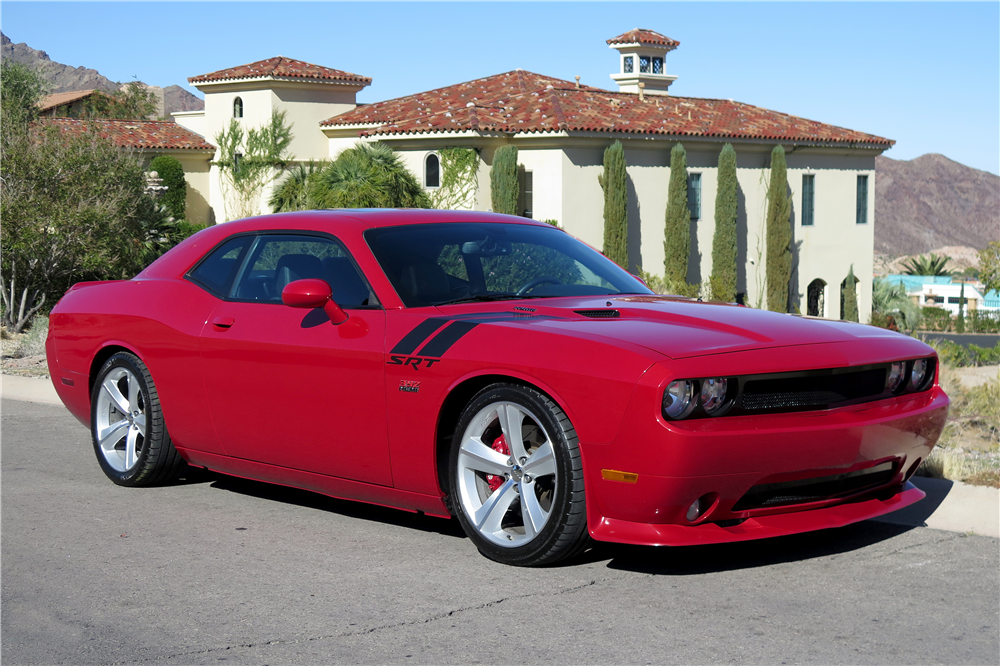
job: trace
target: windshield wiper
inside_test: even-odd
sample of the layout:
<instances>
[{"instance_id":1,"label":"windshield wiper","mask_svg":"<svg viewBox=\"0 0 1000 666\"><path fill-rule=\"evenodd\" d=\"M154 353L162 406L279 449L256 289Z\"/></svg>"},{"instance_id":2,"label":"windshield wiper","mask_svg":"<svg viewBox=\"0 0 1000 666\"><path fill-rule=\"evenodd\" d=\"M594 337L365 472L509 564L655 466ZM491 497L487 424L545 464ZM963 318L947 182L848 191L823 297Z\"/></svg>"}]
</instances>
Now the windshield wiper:
<instances>
[{"instance_id":1,"label":"windshield wiper","mask_svg":"<svg viewBox=\"0 0 1000 666\"><path fill-rule=\"evenodd\" d=\"M437 306L451 304L456 304L470 302L482 302L508 300L531 298L529 295L519 296L515 294L503 293L495 293L493 294L480 294L446 301L434 304Z\"/></svg>"}]
</instances>

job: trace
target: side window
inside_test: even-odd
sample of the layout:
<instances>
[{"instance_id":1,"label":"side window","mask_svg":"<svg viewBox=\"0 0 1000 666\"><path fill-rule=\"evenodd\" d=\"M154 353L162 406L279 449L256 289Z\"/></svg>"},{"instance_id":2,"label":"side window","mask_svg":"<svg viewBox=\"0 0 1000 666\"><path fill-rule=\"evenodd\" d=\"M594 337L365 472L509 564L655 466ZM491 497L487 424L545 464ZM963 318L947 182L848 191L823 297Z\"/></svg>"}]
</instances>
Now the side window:
<instances>
[{"instance_id":1,"label":"side window","mask_svg":"<svg viewBox=\"0 0 1000 666\"><path fill-rule=\"evenodd\" d=\"M430 188L436 188L440 187L440 162L439 157L432 153L426 156L425 165L425 187Z\"/></svg>"},{"instance_id":2,"label":"side window","mask_svg":"<svg viewBox=\"0 0 1000 666\"><path fill-rule=\"evenodd\" d=\"M253 237L248 235L231 239L225 242L204 259L193 269L189 272L187 277L194 282L220 298L225 298L229 293L235 277Z\"/></svg>"},{"instance_id":3,"label":"side window","mask_svg":"<svg viewBox=\"0 0 1000 666\"><path fill-rule=\"evenodd\" d=\"M243 117L243 100L239 97L235 97L233 104L233 118L239 119Z\"/></svg>"},{"instance_id":4,"label":"side window","mask_svg":"<svg viewBox=\"0 0 1000 666\"><path fill-rule=\"evenodd\" d=\"M235 300L274 303L281 303L281 293L285 286L291 282L302 279L322 279L331 286L334 300L340 307L354 308L377 304L368 286L340 244L330 239L316 237L292 235L261 235L253 248L250 258L238 280L233 296Z\"/></svg>"}]
</instances>

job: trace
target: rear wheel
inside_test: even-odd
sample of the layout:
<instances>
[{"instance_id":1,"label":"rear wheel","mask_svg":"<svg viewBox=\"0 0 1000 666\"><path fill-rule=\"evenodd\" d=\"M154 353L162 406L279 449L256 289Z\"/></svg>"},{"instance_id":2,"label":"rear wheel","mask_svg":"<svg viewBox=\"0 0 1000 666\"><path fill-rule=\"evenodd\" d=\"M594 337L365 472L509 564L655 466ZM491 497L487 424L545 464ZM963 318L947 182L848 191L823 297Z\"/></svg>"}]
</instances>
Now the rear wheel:
<instances>
[{"instance_id":1,"label":"rear wheel","mask_svg":"<svg viewBox=\"0 0 1000 666\"><path fill-rule=\"evenodd\" d=\"M91 425L93 442L98 461L105 474L116 484L126 486L145 486L174 480L185 463L172 444L164 423L157 392L149 370L139 358L132 353L122 352L114 355L101 368L94 386L91 401Z\"/></svg>"},{"instance_id":2,"label":"rear wheel","mask_svg":"<svg viewBox=\"0 0 1000 666\"><path fill-rule=\"evenodd\" d=\"M453 507L464 530L485 556L503 563L522 566L549 564L575 555L588 544L582 465L575 430L562 409L545 395L533 389L517 385L498 383L488 387L474 397L462 414L453 439L450 462L450 476Z\"/></svg>"}]
</instances>

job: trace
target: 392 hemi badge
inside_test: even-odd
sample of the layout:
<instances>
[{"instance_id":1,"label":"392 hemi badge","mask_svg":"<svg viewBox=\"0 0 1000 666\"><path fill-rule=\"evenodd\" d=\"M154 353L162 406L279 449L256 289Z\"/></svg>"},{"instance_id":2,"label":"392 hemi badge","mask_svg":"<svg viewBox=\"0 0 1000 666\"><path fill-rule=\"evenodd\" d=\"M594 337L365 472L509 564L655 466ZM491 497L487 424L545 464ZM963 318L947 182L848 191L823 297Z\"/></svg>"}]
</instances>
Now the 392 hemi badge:
<instances>
[{"instance_id":1,"label":"392 hemi badge","mask_svg":"<svg viewBox=\"0 0 1000 666\"><path fill-rule=\"evenodd\" d=\"M414 380L401 380L399 386L399 391L404 392L416 393L419 392L420 381Z\"/></svg>"}]
</instances>

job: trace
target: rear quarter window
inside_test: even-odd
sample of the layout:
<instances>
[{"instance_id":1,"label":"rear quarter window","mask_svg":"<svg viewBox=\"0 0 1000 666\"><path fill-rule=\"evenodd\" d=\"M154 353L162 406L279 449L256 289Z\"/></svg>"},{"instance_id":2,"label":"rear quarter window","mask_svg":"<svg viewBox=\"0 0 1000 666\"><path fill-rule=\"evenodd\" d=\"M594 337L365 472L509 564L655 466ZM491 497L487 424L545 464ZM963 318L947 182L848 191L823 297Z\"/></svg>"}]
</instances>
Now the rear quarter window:
<instances>
[{"instance_id":1,"label":"rear quarter window","mask_svg":"<svg viewBox=\"0 0 1000 666\"><path fill-rule=\"evenodd\" d=\"M225 298L229 293L247 250L253 239L253 236L242 236L228 240L211 252L188 273L187 278L220 298Z\"/></svg>"}]
</instances>

